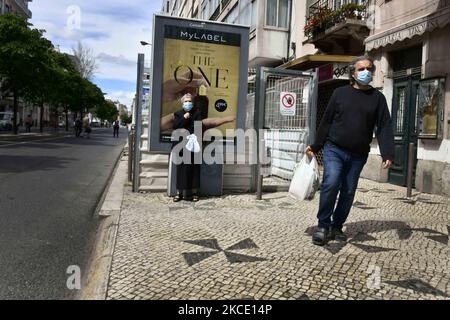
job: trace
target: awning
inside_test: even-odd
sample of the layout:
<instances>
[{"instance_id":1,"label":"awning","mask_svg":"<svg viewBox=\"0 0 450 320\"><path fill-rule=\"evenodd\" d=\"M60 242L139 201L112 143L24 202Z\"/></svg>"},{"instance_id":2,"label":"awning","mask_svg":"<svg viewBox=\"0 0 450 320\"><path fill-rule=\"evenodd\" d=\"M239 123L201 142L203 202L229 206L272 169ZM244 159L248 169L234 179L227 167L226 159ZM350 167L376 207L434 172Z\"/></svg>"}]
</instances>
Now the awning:
<instances>
[{"instance_id":1,"label":"awning","mask_svg":"<svg viewBox=\"0 0 450 320\"><path fill-rule=\"evenodd\" d=\"M450 6L446 6L431 14L429 14L397 27L393 28L381 33L370 36L365 41L367 51L369 51L393 44L397 42L412 38L413 37L422 35L427 32L430 32L437 28L444 28L450 21Z\"/></svg>"},{"instance_id":2,"label":"awning","mask_svg":"<svg viewBox=\"0 0 450 320\"><path fill-rule=\"evenodd\" d=\"M323 65L331 63L349 63L356 57L347 55L328 55L317 54L313 55L306 55L299 58L295 59L280 66L278 68L284 69L299 70L305 71L322 66Z\"/></svg>"}]
</instances>

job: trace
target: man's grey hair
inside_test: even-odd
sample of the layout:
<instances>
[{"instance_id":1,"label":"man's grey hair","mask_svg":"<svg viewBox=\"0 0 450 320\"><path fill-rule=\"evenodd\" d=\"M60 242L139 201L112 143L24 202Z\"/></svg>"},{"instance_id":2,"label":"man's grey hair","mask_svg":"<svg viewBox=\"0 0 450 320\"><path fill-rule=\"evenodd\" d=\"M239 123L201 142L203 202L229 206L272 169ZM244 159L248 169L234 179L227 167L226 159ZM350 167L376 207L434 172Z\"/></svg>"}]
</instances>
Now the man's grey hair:
<instances>
[{"instance_id":1,"label":"man's grey hair","mask_svg":"<svg viewBox=\"0 0 450 320\"><path fill-rule=\"evenodd\" d=\"M364 55L365 56L359 56L354 59L349 65L349 75L350 81L352 84L356 81L355 80L353 77L354 72L355 74L356 68L356 64L361 61L370 61L373 67L373 71L377 70L376 69L376 67L374 63L374 60L368 56Z\"/></svg>"},{"instance_id":2,"label":"man's grey hair","mask_svg":"<svg viewBox=\"0 0 450 320\"><path fill-rule=\"evenodd\" d=\"M185 99L187 98L191 98L192 101L192 95L190 93L186 93L188 94L183 95L180 100L182 104L183 102L184 104Z\"/></svg>"}]
</instances>

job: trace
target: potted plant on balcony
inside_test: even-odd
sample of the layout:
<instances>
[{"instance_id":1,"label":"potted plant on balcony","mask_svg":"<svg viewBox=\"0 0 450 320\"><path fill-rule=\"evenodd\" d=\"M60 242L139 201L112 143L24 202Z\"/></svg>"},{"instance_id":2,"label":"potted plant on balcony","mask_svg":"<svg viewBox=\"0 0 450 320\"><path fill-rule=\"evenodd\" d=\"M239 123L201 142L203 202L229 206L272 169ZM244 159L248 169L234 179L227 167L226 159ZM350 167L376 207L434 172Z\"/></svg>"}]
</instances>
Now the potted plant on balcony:
<instances>
[{"instance_id":1,"label":"potted plant on balcony","mask_svg":"<svg viewBox=\"0 0 450 320\"><path fill-rule=\"evenodd\" d=\"M364 5L353 3L349 3L344 5L338 10L340 16L342 20L347 19L355 19L362 20L364 13L366 9L366 6Z\"/></svg>"},{"instance_id":2,"label":"potted plant on balcony","mask_svg":"<svg viewBox=\"0 0 450 320\"><path fill-rule=\"evenodd\" d=\"M308 38L315 37L322 33L327 29L333 26L335 18L335 13L330 9L325 7L321 7L316 15L309 18L306 23L304 30L305 34Z\"/></svg>"}]
</instances>

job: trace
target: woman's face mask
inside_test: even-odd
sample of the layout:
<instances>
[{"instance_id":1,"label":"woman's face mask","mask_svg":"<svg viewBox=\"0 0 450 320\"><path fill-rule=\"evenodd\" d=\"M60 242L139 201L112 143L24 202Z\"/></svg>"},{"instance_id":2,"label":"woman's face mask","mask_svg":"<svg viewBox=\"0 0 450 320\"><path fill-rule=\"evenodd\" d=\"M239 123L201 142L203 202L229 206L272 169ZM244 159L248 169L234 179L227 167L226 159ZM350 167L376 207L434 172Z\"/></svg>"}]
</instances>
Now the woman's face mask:
<instances>
[{"instance_id":1,"label":"woman's face mask","mask_svg":"<svg viewBox=\"0 0 450 320\"><path fill-rule=\"evenodd\" d=\"M191 102L184 102L183 105L183 109L187 112L191 111L193 107L193 103Z\"/></svg>"}]
</instances>

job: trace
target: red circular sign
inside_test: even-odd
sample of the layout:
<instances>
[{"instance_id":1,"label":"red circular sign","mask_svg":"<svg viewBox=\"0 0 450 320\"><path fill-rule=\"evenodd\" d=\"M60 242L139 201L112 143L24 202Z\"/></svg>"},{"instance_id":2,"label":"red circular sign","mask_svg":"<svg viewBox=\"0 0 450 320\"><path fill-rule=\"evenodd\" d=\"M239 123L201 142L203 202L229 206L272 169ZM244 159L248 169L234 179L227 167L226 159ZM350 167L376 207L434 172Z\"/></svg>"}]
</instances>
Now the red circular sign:
<instances>
[{"instance_id":1,"label":"red circular sign","mask_svg":"<svg viewBox=\"0 0 450 320\"><path fill-rule=\"evenodd\" d=\"M285 108L289 108L293 107L295 103L295 99L293 95L291 94L285 94L282 98L282 103Z\"/></svg>"}]
</instances>

